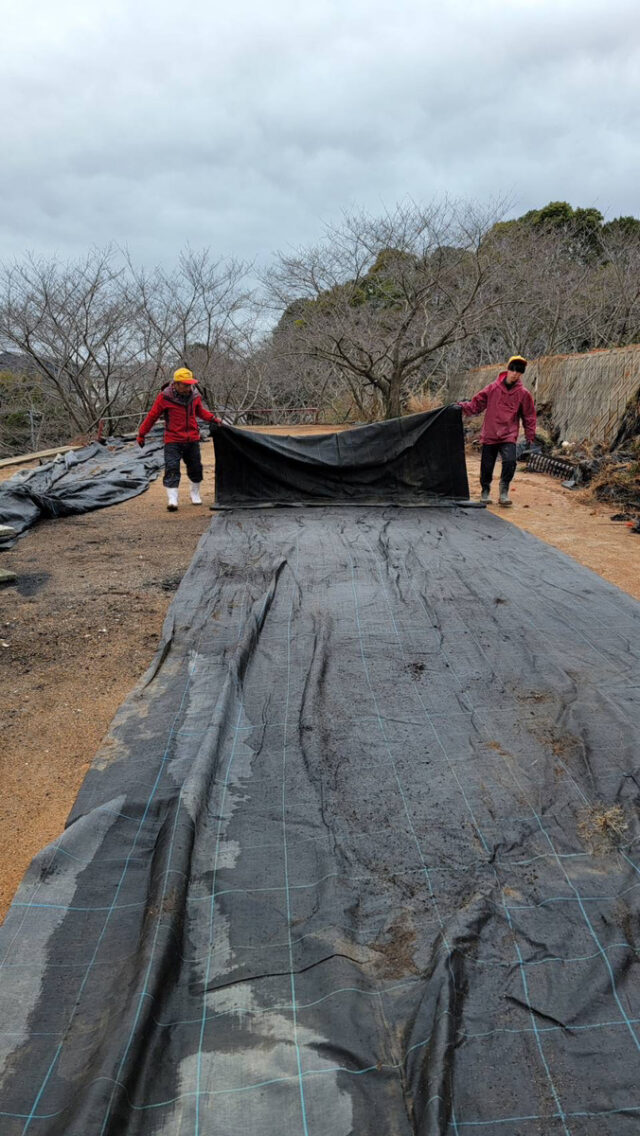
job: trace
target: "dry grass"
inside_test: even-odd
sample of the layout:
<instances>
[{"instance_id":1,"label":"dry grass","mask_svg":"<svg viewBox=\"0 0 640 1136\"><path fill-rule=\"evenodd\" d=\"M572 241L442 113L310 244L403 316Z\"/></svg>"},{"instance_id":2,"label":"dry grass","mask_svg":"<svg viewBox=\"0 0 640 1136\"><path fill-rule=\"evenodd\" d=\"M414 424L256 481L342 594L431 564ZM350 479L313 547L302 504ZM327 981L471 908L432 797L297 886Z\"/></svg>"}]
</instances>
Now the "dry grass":
<instances>
[{"instance_id":1,"label":"dry grass","mask_svg":"<svg viewBox=\"0 0 640 1136\"><path fill-rule=\"evenodd\" d=\"M606 461L601 469L593 479L589 487L592 493L600 500L617 501L636 507L640 507L640 461L634 458L619 463L614 460Z\"/></svg>"},{"instance_id":2,"label":"dry grass","mask_svg":"<svg viewBox=\"0 0 640 1136\"><path fill-rule=\"evenodd\" d=\"M591 852L597 854L603 854L615 849L628 826L622 807L618 805L607 807L601 803L590 806L583 811L578 826L578 833Z\"/></svg>"},{"instance_id":3,"label":"dry grass","mask_svg":"<svg viewBox=\"0 0 640 1136\"><path fill-rule=\"evenodd\" d=\"M424 413L443 407L445 400L445 396L444 387L432 393L425 391L411 395L406 402L406 410L410 413Z\"/></svg>"}]
</instances>

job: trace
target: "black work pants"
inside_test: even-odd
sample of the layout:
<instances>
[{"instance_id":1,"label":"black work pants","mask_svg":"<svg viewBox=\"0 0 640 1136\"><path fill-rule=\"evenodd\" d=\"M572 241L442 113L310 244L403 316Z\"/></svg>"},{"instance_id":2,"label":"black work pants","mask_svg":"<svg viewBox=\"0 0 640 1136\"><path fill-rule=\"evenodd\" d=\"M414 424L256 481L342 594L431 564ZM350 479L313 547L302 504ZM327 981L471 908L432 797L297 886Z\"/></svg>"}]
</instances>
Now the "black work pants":
<instances>
[{"instance_id":1,"label":"black work pants","mask_svg":"<svg viewBox=\"0 0 640 1136\"><path fill-rule=\"evenodd\" d=\"M511 482L516 470L516 444L512 441L492 444L483 444L481 454L480 484L482 489L489 489L492 481L496 461L499 453L501 458L501 482L507 485Z\"/></svg>"},{"instance_id":2,"label":"black work pants","mask_svg":"<svg viewBox=\"0 0 640 1136\"><path fill-rule=\"evenodd\" d=\"M203 479L203 471L200 450L200 444L196 442L181 443L177 442L165 442L164 447L165 470L163 480L164 487L175 488L179 486L181 474L180 465L182 459L185 463L188 477L192 483L200 483Z\"/></svg>"}]
</instances>

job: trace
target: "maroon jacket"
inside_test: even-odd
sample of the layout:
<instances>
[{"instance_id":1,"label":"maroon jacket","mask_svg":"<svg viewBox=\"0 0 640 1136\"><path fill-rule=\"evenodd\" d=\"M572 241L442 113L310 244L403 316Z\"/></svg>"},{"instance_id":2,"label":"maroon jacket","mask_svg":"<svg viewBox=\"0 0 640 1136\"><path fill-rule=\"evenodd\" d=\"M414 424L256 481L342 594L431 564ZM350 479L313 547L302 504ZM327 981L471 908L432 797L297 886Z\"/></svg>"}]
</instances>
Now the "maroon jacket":
<instances>
[{"instance_id":1,"label":"maroon jacket","mask_svg":"<svg viewBox=\"0 0 640 1136\"><path fill-rule=\"evenodd\" d=\"M486 410L480 439L483 444L493 444L505 442L516 442L518 436L520 420L523 424L526 440L530 443L534 441L536 429L536 413L533 397L519 379L509 389L504 382L507 372L500 373L497 379L479 392L470 400L459 404L464 415L471 416L476 415Z\"/></svg>"},{"instance_id":2,"label":"maroon jacket","mask_svg":"<svg viewBox=\"0 0 640 1136\"><path fill-rule=\"evenodd\" d=\"M220 419L204 406L200 395L196 392L187 400L180 399L173 394L170 385L158 394L151 409L139 428L138 437L143 438L160 416L164 414L164 442L198 442L200 438L199 428L197 418L220 423Z\"/></svg>"}]
</instances>

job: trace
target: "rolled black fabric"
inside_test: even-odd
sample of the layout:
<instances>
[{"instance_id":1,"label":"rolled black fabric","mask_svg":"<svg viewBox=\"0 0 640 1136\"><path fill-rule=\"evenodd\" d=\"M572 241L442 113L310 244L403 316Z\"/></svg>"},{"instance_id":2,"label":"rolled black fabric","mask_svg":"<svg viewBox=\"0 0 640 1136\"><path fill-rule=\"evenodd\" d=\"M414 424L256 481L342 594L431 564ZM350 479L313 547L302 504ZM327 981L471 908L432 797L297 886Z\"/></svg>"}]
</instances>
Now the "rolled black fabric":
<instances>
[{"instance_id":1,"label":"rolled black fabric","mask_svg":"<svg viewBox=\"0 0 640 1136\"><path fill-rule=\"evenodd\" d=\"M469 490L466 470L461 411L450 405L428 413L409 416L333 434L296 437L258 434L226 426L212 426L211 432L216 453L216 505L239 506L266 504L334 503L357 504L424 504L468 500Z\"/></svg>"},{"instance_id":2,"label":"rolled black fabric","mask_svg":"<svg viewBox=\"0 0 640 1136\"><path fill-rule=\"evenodd\" d=\"M12 526L19 535L41 519L81 514L123 502L145 491L161 470L163 462L162 437L150 436L143 451L132 442L110 437L106 446L95 442L37 468L17 474L0 485L0 523Z\"/></svg>"}]
</instances>

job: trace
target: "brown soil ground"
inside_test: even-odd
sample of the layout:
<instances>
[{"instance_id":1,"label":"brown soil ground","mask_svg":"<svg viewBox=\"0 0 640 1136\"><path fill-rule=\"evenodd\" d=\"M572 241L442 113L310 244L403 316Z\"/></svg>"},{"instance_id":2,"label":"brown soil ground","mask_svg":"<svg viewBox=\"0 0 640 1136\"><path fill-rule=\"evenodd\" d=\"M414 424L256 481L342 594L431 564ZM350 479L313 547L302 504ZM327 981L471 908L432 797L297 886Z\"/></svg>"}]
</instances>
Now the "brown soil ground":
<instances>
[{"instance_id":1,"label":"brown soil ground","mask_svg":"<svg viewBox=\"0 0 640 1136\"><path fill-rule=\"evenodd\" d=\"M115 711L151 662L170 600L211 518L213 463L211 446L204 445L205 477L202 507L192 507L184 490L178 514L167 514L161 478L147 492L126 503L79 517L43 522L1 556L1 566L18 573L18 584L0 590L0 675L2 683L0 739L0 920L32 856L60 832L85 774ZM609 520L614 508L592 503L546 476L517 473L512 510L497 510L504 518L558 547L640 600L640 538ZM473 493L477 483L478 460L473 454L468 460ZM314 433L318 427L281 428L280 433ZM11 466L0 475L11 476Z\"/></svg>"},{"instance_id":2,"label":"brown soil ground","mask_svg":"<svg viewBox=\"0 0 640 1136\"><path fill-rule=\"evenodd\" d=\"M489 507L503 518L554 546L640 600L640 536L631 533L625 523L613 523L610 516L622 510L614 505L595 501L586 490L563 490L561 480L544 475L519 471L512 485L513 508L506 509L494 504ZM472 495L479 494L479 457L474 454L466 456ZM496 478L491 496L497 502L498 488Z\"/></svg>"}]
</instances>

